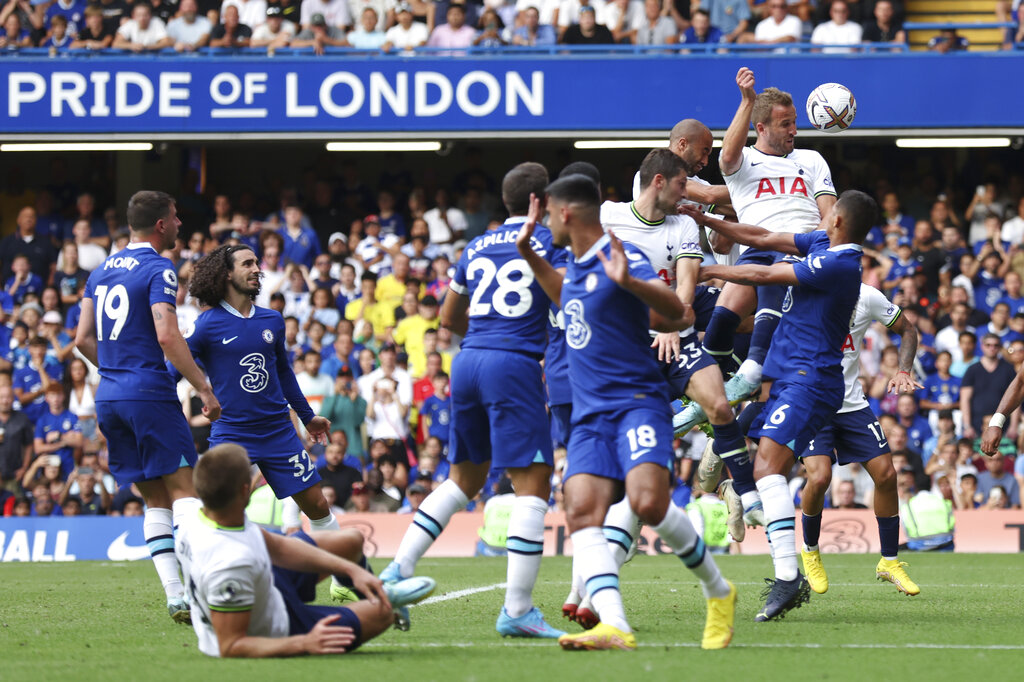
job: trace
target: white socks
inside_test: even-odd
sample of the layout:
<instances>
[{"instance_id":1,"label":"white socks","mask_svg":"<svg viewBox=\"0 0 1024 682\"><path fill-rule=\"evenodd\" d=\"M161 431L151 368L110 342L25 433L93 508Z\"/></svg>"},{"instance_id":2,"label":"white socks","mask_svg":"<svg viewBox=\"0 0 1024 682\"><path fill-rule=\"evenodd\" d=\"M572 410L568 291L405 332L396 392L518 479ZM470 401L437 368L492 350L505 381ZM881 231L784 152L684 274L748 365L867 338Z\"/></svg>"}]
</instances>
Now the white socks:
<instances>
[{"instance_id":1,"label":"white socks","mask_svg":"<svg viewBox=\"0 0 1024 682\"><path fill-rule=\"evenodd\" d=\"M508 551L507 578L507 588L504 608L510 617L515 618L523 615L532 608L532 592L540 567L543 550L544 519L548 508L547 502L535 496L517 496L514 501L507 534L506 547Z\"/></svg>"},{"instance_id":2,"label":"white socks","mask_svg":"<svg viewBox=\"0 0 1024 682\"><path fill-rule=\"evenodd\" d=\"M766 521L766 532L770 539L773 560L777 580L795 580L798 574L795 539L795 508L786 479L783 475L776 474L765 476L756 483L760 494Z\"/></svg>"},{"instance_id":3,"label":"white socks","mask_svg":"<svg viewBox=\"0 0 1024 682\"><path fill-rule=\"evenodd\" d=\"M661 538L697 577L701 583L705 598L723 598L729 595L730 587L721 574L711 555L707 553L703 540L697 536L696 532L683 510L670 502L664 518L654 529Z\"/></svg>"},{"instance_id":4,"label":"white socks","mask_svg":"<svg viewBox=\"0 0 1024 682\"><path fill-rule=\"evenodd\" d=\"M301 528L301 523L300 510L298 505L293 498L289 497L282 500L282 529L297 528Z\"/></svg>"},{"instance_id":5,"label":"white socks","mask_svg":"<svg viewBox=\"0 0 1024 682\"><path fill-rule=\"evenodd\" d=\"M640 521L632 509L628 498L624 496L623 499L611 506L606 514L603 531L617 566L620 567L624 564L630 548L640 529Z\"/></svg>"},{"instance_id":6,"label":"white socks","mask_svg":"<svg viewBox=\"0 0 1024 682\"><path fill-rule=\"evenodd\" d=\"M150 507L145 510L143 526L144 536L155 567L168 599L180 598L183 593L183 588L179 574L179 566L175 554L173 518L172 511L165 508Z\"/></svg>"},{"instance_id":7,"label":"white socks","mask_svg":"<svg viewBox=\"0 0 1024 682\"><path fill-rule=\"evenodd\" d=\"M415 565L444 529L454 514L467 506L468 500L466 496L453 480L448 479L425 498L403 538L395 557L395 562L399 565L401 578L411 577L415 570Z\"/></svg>"},{"instance_id":8,"label":"white socks","mask_svg":"<svg viewBox=\"0 0 1024 682\"><path fill-rule=\"evenodd\" d=\"M310 527L312 531L325 531L340 530L340 526L337 521L334 515L329 513L327 516L321 519L310 519Z\"/></svg>"},{"instance_id":9,"label":"white socks","mask_svg":"<svg viewBox=\"0 0 1024 682\"><path fill-rule=\"evenodd\" d=\"M746 359L741 364L737 372L741 376L750 383L757 384L761 382L762 376L762 365L750 359Z\"/></svg>"},{"instance_id":10,"label":"white socks","mask_svg":"<svg viewBox=\"0 0 1024 682\"><path fill-rule=\"evenodd\" d=\"M573 571L580 579L601 622L628 633L631 629L626 619L619 586L618 567L612 556L603 532L600 528L589 527L574 532L571 536L573 547Z\"/></svg>"}]
</instances>

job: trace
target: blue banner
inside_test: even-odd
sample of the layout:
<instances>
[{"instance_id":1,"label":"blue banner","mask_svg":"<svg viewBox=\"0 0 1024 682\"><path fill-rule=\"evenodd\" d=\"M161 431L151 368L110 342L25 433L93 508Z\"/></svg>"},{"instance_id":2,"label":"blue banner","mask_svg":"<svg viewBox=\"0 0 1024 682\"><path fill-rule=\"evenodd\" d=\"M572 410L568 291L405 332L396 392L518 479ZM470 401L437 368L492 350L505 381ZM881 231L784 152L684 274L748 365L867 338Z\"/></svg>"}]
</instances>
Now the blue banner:
<instances>
[{"instance_id":1,"label":"blue banner","mask_svg":"<svg viewBox=\"0 0 1024 682\"><path fill-rule=\"evenodd\" d=\"M150 555L144 539L142 517L36 517L10 518L0 519L0 562L66 562L80 560L106 560L119 561L149 559Z\"/></svg>"},{"instance_id":2,"label":"blue banner","mask_svg":"<svg viewBox=\"0 0 1024 682\"><path fill-rule=\"evenodd\" d=\"M425 56L265 57L126 57L60 58L13 57L0 60L0 124L5 133L72 134L76 133L165 134L185 138L198 133L310 133L353 134L523 132L662 131L684 116L697 117L714 129L727 128L739 100L734 77L740 65L754 68L758 89L773 85L794 94L802 127L808 127L802 111L806 95L821 82L840 82L851 88L858 101L857 129L1024 127L1024 89L1012 86L1024 69L1024 55L1009 53L973 53L961 55L916 54L805 55L633 55L476 56L472 58Z\"/></svg>"}]
</instances>

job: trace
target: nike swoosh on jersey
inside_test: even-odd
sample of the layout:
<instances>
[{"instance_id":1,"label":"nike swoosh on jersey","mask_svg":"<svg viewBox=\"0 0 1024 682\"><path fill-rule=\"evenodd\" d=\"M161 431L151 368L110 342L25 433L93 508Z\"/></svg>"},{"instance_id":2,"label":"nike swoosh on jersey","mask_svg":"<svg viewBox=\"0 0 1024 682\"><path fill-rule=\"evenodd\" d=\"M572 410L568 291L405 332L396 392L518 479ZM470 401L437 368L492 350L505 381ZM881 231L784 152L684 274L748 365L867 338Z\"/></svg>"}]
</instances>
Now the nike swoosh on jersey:
<instances>
[{"instance_id":1,"label":"nike swoosh on jersey","mask_svg":"<svg viewBox=\"0 0 1024 682\"><path fill-rule=\"evenodd\" d=\"M650 452L652 450L649 448L647 448L633 453L632 452L630 457L631 461L635 461L644 455Z\"/></svg>"},{"instance_id":2,"label":"nike swoosh on jersey","mask_svg":"<svg viewBox=\"0 0 1024 682\"><path fill-rule=\"evenodd\" d=\"M140 545L128 545L126 540L130 531L125 531L111 542L107 549L107 556L110 561L132 561L146 559L150 557L148 546L146 544Z\"/></svg>"},{"instance_id":3,"label":"nike swoosh on jersey","mask_svg":"<svg viewBox=\"0 0 1024 682\"><path fill-rule=\"evenodd\" d=\"M316 470L314 469L309 469L307 472L301 479L303 482L307 482L311 477Z\"/></svg>"},{"instance_id":4,"label":"nike swoosh on jersey","mask_svg":"<svg viewBox=\"0 0 1024 682\"><path fill-rule=\"evenodd\" d=\"M759 165L764 162L751 162L751 167L753 167L757 165Z\"/></svg>"},{"instance_id":5,"label":"nike swoosh on jersey","mask_svg":"<svg viewBox=\"0 0 1024 682\"><path fill-rule=\"evenodd\" d=\"M229 338L222 339L222 344L226 345L230 343L234 340L238 338L237 334L236 336Z\"/></svg>"}]
</instances>

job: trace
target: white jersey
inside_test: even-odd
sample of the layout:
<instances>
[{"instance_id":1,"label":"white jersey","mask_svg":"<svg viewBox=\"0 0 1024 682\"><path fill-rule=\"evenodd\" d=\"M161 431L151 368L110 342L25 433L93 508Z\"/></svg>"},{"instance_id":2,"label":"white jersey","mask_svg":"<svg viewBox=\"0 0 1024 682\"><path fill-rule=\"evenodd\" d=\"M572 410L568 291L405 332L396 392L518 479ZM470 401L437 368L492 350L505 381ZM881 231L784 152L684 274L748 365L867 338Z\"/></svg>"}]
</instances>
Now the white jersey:
<instances>
[{"instance_id":1,"label":"white jersey","mask_svg":"<svg viewBox=\"0 0 1024 682\"><path fill-rule=\"evenodd\" d=\"M860 352L866 331L873 321L878 321L890 328L902 314L900 307L891 302L878 289L862 283L859 297L850 321L850 331L844 342L842 364L845 386L844 401L839 413L856 411L868 406L859 380L860 368Z\"/></svg>"},{"instance_id":2,"label":"white jersey","mask_svg":"<svg viewBox=\"0 0 1024 682\"><path fill-rule=\"evenodd\" d=\"M752 147L744 147L739 169L724 178L739 222L759 226L772 232L805 233L818 229L822 217L816 201L817 196L836 195L827 163L817 151L797 149L785 156L776 156L763 153Z\"/></svg>"},{"instance_id":3,"label":"white jersey","mask_svg":"<svg viewBox=\"0 0 1024 682\"><path fill-rule=\"evenodd\" d=\"M700 245L699 228L690 217L682 215L666 215L661 221L651 222L644 219L635 211L633 202L627 203L606 201L601 205L600 218L603 229L613 231L618 238L639 248L647 257L658 276L672 289L676 289L676 262L681 258L692 258L702 263L704 255ZM685 336L693 331L692 327L681 334Z\"/></svg>"},{"instance_id":4,"label":"white jersey","mask_svg":"<svg viewBox=\"0 0 1024 682\"><path fill-rule=\"evenodd\" d=\"M247 632L249 636L280 638L289 635L289 619L283 598L273 583L270 558L260 527L247 519L241 529L220 526L206 516L200 508L185 516L176 538L176 552L181 561L182 572L191 597L192 621L202 653L219 658L220 651L216 633L211 625L209 615L211 611L228 612L249 611L251 615Z\"/></svg>"}]
</instances>

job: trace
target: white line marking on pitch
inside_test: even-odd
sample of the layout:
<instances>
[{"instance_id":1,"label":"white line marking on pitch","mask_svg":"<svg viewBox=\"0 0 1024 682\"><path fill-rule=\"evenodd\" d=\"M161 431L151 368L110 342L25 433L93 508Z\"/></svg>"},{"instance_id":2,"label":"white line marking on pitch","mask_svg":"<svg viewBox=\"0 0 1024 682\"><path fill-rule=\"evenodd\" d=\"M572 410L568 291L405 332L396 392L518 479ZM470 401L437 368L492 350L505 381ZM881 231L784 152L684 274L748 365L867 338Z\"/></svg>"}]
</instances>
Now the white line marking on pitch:
<instances>
[{"instance_id":1,"label":"white line marking on pitch","mask_svg":"<svg viewBox=\"0 0 1024 682\"><path fill-rule=\"evenodd\" d=\"M991 588L1012 589L1024 589L1024 583L1016 584L984 584L980 583L964 584L953 584L939 583L931 584L919 583L923 586L928 587L973 588L987 589ZM666 580L631 580L620 575L623 585L667 585ZM884 583L877 581L866 583L842 583L830 582L830 586L849 587L873 587ZM736 586L762 586L766 584L762 581L751 582L733 581ZM544 584L568 585L568 581L538 581ZM685 586L688 581L682 580L677 584ZM691 583L694 588L698 587L697 583Z\"/></svg>"},{"instance_id":2,"label":"white line marking on pitch","mask_svg":"<svg viewBox=\"0 0 1024 682\"><path fill-rule=\"evenodd\" d=\"M430 597L422 601L417 605L427 605L435 603L443 602L463 597L499 589L503 589L507 587L507 583L502 582L490 585L460 590Z\"/></svg>"},{"instance_id":3,"label":"white line marking on pitch","mask_svg":"<svg viewBox=\"0 0 1024 682\"><path fill-rule=\"evenodd\" d=\"M790 649L893 649L978 650L1024 650L1024 645L967 645L928 643L910 643L906 644L892 643L835 644L803 643L732 643L729 648ZM362 645L363 648L456 648L532 647L546 647L551 648L555 645L554 641L520 641L511 642L498 641L482 642L372 642ZM640 647L699 648L699 642L682 642L666 643L648 642L640 640Z\"/></svg>"}]
</instances>

